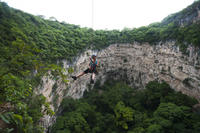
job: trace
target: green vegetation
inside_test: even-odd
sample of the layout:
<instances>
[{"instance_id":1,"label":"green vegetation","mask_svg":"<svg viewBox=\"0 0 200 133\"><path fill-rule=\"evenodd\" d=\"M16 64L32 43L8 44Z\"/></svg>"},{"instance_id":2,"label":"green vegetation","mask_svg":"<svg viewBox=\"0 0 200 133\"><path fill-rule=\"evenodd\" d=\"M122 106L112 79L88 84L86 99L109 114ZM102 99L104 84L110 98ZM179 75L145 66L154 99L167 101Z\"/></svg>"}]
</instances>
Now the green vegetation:
<instances>
[{"instance_id":1,"label":"green vegetation","mask_svg":"<svg viewBox=\"0 0 200 133\"><path fill-rule=\"evenodd\" d=\"M184 18L184 14L191 14L200 6L200 1L196 1L193 5L176 15L167 18L161 23L154 23L149 26L131 29L125 29L121 31L115 30L110 31L102 30L94 30L90 28L81 28L76 25L68 24L64 22L60 23L54 17L47 21L40 16L34 16L9 7L6 3L0 1L0 107L9 102L12 106L9 110L3 110L0 118L10 126L6 129L0 129L6 132L17 131L21 133L42 132L42 128L38 127L39 120L45 113L49 114L53 114L48 104L43 96L36 96L33 93L33 89L40 84L41 78L49 69L56 80L60 76L65 83L68 82L63 72L61 60L66 59L73 62L74 57L88 48L97 49L102 49L114 43L119 43L148 42L153 45L158 43L160 41L175 40L183 52L187 53L186 49L189 43L197 47L200 47L200 23L195 23L182 27L175 21L170 21L174 18ZM135 112L135 108L131 106L123 100L112 103L115 99L111 99L109 104L105 101L100 101L107 109L108 113L104 116L94 113L94 115L99 115L97 122L106 119L104 123L98 123L99 125L95 129L91 129L91 125L94 120L90 117L90 122L86 121L86 116L71 112L69 119L74 121L71 123L67 123L68 129L63 132L68 132L71 128L77 132L81 130L87 132L93 130L97 132L105 129L108 133L113 131L106 129L105 123L114 128L117 126L122 131L131 129L129 123L133 123L134 119L130 118ZM155 122L154 125L148 126L149 132L158 132L164 128ZM138 126L129 132L145 132L147 127L143 127ZM99 112L103 111L105 107L97 107ZM143 106L138 104L138 108L142 110ZM90 111L94 111L94 107L90 107ZM67 71L73 72L73 68L71 68ZM113 98L120 99L120 97L113 96ZM152 105L155 109L157 104ZM56 90L56 84L53 89ZM127 62L125 58L123 62ZM87 107L86 102L84 106ZM77 118L75 121L73 117ZM110 114L111 111L114 115ZM41 108L44 106L44 110Z\"/></svg>"},{"instance_id":2,"label":"green vegetation","mask_svg":"<svg viewBox=\"0 0 200 133\"><path fill-rule=\"evenodd\" d=\"M162 22L162 23L166 25L167 24L172 23L170 22L180 23L180 20L186 25L193 23L194 22L192 22L194 18L198 16L197 9L200 9L199 4L199 0L195 0L197 1L194 1L194 3L181 11L177 13L172 14L165 18Z\"/></svg>"},{"instance_id":3,"label":"green vegetation","mask_svg":"<svg viewBox=\"0 0 200 133\"><path fill-rule=\"evenodd\" d=\"M172 21L168 22L167 24L163 25L164 22L172 18L168 18L162 23L154 23L149 25L149 26L131 29L125 29L121 31L115 30L110 31L100 30L95 31L89 28L80 28L79 26L65 23L64 22L60 23L57 21L45 20L39 16L35 16L25 13L21 11L10 8L4 3L0 3L1 21L0 25L1 33L0 39L1 45L6 48L1 51L5 54L5 49L10 50L10 44L19 47L17 52L28 51L23 48L26 48L35 56L34 59L42 59L46 62L54 62L57 60L65 59L72 60L74 56L83 51L89 47L96 49L101 49L110 45L114 43L133 43L134 41L141 42L148 42L151 44L155 44L160 41L172 40L176 40L179 45L189 44L193 44L198 47L200 43L200 28L200 24L198 23L191 24L185 27L180 27L176 22ZM187 12L191 11L195 12L197 6L199 5L200 1L194 3L195 6L191 6ZM33 48L33 52L29 50ZM181 11L178 15L180 16Z\"/></svg>"},{"instance_id":4,"label":"green vegetation","mask_svg":"<svg viewBox=\"0 0 200 133\"><path fill-rule=\"evenodd\" d=\"M46 102L46 98L44 96L40 95L36 96L34 95L26 101L17 102L14 106L12 110L12 111L0 114L0 118L7 124L9 125L7 129L1 129L0 127L0 132L4 132L13 131L19 133L42 133L43 131L43 127L37 125L41 117L45 114L53 115L54 113L50 108L49 103Z\"/></svg>"},{"instance_id":5,"label":"green vegetation","mask_svg":"<svg viewBox=\"0 0 200 133\"><path fill-rule=\"evenodd\" d=\"M69 98L64 99L62 103L60 108L61 112L58 117L56 122L51 128L53 133L103 133L170 133L190 133L188 132L197 133L200 131L199 124L200 126L200 115L192 111L192 106L198 102L194 99L187 96L179 92L176 92L167 84L165 82L161 83L154 81L148 83L145 90L136 90L130 87L123 83L119 82L110 81L101 86L96 85L94 89L89 92L85 93L83 98L76 100Z\"/></svg>"}]
</instances>

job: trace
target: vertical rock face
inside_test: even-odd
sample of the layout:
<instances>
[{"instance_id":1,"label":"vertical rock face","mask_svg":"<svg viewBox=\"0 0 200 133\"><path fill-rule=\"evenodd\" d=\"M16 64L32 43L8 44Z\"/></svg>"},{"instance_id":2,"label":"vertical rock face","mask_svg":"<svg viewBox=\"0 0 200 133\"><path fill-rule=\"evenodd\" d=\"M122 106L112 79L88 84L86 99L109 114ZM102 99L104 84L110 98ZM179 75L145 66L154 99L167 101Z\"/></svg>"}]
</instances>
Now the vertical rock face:
<instances>
[{"instance_id":1,"label":"vertical rock face","mask_svg":"<svg viewBox=\"0 0 200 133\"><path fill-rule=\"evenodd\" d=\"M125 80L130 86L138 88L143 88L148 82L153 80L166 81L173 88L178 91L181 91L186 94L194 97L200 100L200 62L198 58L197 51L192 47L188 47L189 56L184 55L180 52L178 47L175 46L175 42L165 42L167 43L151 46L148 44L140 44L136 43L132 44L116 44L112 45L105 49L97 53L98 60L100 61L100 67L99 74L96 78L103 84L104 80L114 79L118 79ZM84 91L88 89L87 85L91 79L89 74L82 77L69 85L69 90L66 96L71 96L75 98L80 98L83 94ZM76 67L75 72L80 72L87 68L89 61L89 57L85 56L93 52L87 52L83 54L84 60Z\"/></svg>"},{"instance_id":2,"label":"vertical rock face","mask_svg":"<svg viewBox=\"0 0 200 133\"><path fill-rule=\"evenodd\" d=\"M180 91L188 95L196 98L200 101L200 62L198 50L192 47L188 47L188 55L184 55L179 51L179 47L175 46L175 42L171 42L161 43L157 45L152 46L148 44L140 44L135 42L134 44L114 44L100 51L93 51L89 50L83 53L83 54L76 58L73 64L68 63L65 61L63 61L63 65L66 70L70 67L74 67L74 71L73 75L76 75L85 70L88 66L89 62L89 58L92 54L96 54L97 58L100 63L99 73L96 78L102 85L106 80L113 79L118 79L123 80L133 87L143 89L146 84L150 81L154 80L165 81L173 88L177 91ZM91 89L93 86L90 85L90 74L84 76L74 81L71 78L67 87L60 79L56 80L52 78L50 72L48 76L43 77L42 81L42 85L38 87L38 93L42 93L43 95L47 97L48 101L52 103L53 107L56 112L63 98L68 96L75 98L79 98L83 96L84 91ZM52 122L51 117L46 116L45 117L49 119L43 119L43 123L47 128Z\"/></svg>"}]
</instances>

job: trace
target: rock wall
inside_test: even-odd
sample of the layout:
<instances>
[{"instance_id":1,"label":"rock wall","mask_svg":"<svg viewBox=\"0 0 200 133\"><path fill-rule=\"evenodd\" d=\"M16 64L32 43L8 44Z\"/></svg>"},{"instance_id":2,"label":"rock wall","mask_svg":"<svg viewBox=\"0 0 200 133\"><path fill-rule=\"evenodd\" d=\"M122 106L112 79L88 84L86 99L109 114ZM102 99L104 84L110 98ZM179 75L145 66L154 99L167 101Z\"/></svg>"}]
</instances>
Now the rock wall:
<instances>
[{"instance_id":1,"label":"rock wall","mask_svg":"<svg viewBox=\"0 0 200 133\"><path fill-rule=\"evenodd\" d=\"M165 81L173 88L177 91L180 91L199 100L200 100L200 55L199 50L192 47L188 47L188 55L184 55L179 51L179 47L175 45L175 42L167 42L152 46L147 43L145 44L140 44L136 42L132 44L114 44L100 51L96 51L88 50L75 59L73 64L63 61L63 66L66 70L71 67L75 68L74 69L74 73L72 75L76 75L85 70L88 66L89 62L89 58L92 54L96 54L97 58L100 62L99 74L97 75L96 80L98 80L103 84L106 80L113 79L118 79L123 80L133 87L143 89L146 84L150 81L154 80ZM56 112L63 98L68 96L75 98L79 98L83 96L84 91L91 89L93 87L90 83L90 74L84 76L74 81L71 78L67 86L59 79L55 80L49 71L48 76L43 77L42 81L42 85L38 87L38 93L42 93L52 104L55 108L54 109ZM48 127L53 121L52 117L45 116L46 118L42 121L44 126ZM66 74L70 75L66 71Z\"/></svg>"},{"instance_id":2,"label":"rock wall","mask_svg":"<svg viewBox=\"0 0 200 133\"><path fill-rule=\"evenodd\" d=\"M166 81L173 88L186 94L194 97L200 100L200 62L198 58L198 54L193 47L188 47L189 56L184 55L179 51L179 47L175 46L175 42L168 42L164 43L160 43L159 45L151 46L148 44L142 44L137 43L131 44L116 44L112 45L105 49L96 53L101 66L99 71L99 75L97 76L97 80L101 80L102 85L105 80L109 80L111 78L116 79L120 79L124 80L133 87L139 88L143 88L148 82L153 80ZM89 74L82 77L74 82L70 83L69 88L67 95L76 98L82 97L84 91L88 89L87 85L91 79ZM87 55L91 55L92 51L86 51L82 56L83 59L76 61L80 63L75 67L75 72L81 73L80 72L87 68L89 61Z\"/></svg>"}]
</instances>

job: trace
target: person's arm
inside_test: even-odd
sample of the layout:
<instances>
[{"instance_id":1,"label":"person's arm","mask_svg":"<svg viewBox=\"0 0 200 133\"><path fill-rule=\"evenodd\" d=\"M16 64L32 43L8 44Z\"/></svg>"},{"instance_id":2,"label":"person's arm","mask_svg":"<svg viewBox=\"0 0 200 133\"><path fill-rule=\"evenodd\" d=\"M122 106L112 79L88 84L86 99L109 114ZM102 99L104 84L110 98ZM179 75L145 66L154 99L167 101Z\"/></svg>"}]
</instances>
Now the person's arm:
<instances>
[{"instance_id":1,"label":"person's arm","mask_svg":"<svg viewBox=\"0 0 200 133\"><path fill-rule=\"evenodd\" d=\"M97 67L99 67L99 61L97 61Z\"/></svg>"},{"instance_id":2,"label":"person's arm","mask_svg":"<svg viewBox=\"0 0 200 133\"><path fill-rule=\"evenodd\" d=\"M90 63L89 64L88 63L89 69L92 69ZM91 56L90 58L90 62L92 61Z\"/></svg>"},{"instance_id":3,"label":"person's arm","mask_svg":"<svg viewBox=\"0 0 200 133\"><path fill-rule=\"evenodd\" d=\"M90 62L93 62L92 58L90 56L89 59L90 57Z\"/></svg>"}]
</instances>

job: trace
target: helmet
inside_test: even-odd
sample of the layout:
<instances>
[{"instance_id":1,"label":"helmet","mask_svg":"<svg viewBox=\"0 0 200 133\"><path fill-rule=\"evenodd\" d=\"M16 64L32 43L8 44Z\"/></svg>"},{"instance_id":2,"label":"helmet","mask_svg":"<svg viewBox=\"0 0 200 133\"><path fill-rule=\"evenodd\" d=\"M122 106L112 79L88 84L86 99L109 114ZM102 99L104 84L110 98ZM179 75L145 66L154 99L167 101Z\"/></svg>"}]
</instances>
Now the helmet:
<instances>
[{"instance_id":1,"label":"helmet","mask_svg":"<svg viewBox=\"0 0 200 133\"><path fill-rule=\"evenodd\" d=\"M95 55L90 56L93 58L94 58L97 56Z\"/></svg>"}]
</instances>

